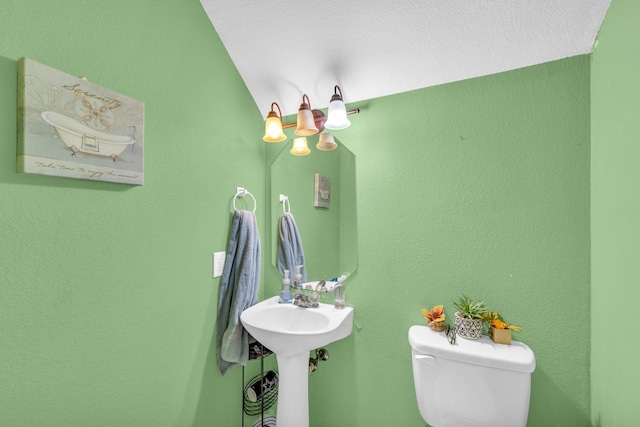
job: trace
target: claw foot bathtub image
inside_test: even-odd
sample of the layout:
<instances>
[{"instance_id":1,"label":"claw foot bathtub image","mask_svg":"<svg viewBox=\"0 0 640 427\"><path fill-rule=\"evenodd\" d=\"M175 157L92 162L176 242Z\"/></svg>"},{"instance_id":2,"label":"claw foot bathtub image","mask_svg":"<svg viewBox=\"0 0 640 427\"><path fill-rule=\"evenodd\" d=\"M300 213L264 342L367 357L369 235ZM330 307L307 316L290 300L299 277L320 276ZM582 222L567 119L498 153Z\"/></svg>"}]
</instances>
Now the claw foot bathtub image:
<instances>
[{"instance_id":1,"label":"claw foot bathtub image","mask_svg":"<svg viewBox=\"0 0 640 427\"><path fill-rule=\"evenodd\" d=\"M41 113L42 119L54 127L63 142L72 152L71 156L75 158L77 152L110 157L115 162L125 149L136 142L134 136L115 135L93 129L81 122L60 113L52 111L45 111Z\"/></svg>"}]
</instances>

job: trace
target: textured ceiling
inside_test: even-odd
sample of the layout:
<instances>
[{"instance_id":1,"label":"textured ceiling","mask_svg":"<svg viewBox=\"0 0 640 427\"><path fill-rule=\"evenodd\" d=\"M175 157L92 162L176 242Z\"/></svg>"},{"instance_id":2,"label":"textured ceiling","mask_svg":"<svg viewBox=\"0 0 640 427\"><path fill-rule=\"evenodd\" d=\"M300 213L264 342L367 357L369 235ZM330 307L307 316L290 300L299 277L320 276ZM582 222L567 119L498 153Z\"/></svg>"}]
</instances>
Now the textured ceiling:
<instances>
[{"instance_id":1,"label":"textured ceiling","mask_svg":"<svg viewBox=\"0 0 640 427\"><path fill-rule=\"evenodd\" d=\"M284 115L295 114L305 92L309 96L312 108L327 108L335 84L340 85L348 109L349 103L524 67L590 52L611 0L405 0L393 1L367 0L329 0L313 2L290 0L254 1L200 0L204 8L261 112L266 116L272 102L279 102Z\"/></svg>"}]
</instances>

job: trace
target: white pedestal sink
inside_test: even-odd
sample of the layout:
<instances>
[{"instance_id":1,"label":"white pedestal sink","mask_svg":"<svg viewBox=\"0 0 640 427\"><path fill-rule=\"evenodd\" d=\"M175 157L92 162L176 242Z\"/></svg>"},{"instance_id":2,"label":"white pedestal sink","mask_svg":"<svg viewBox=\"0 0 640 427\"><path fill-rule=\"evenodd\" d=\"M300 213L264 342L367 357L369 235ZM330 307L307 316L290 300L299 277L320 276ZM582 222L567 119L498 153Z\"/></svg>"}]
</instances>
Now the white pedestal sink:
<instances>
[{"instance_id":1,"label":"white pedestal sink","mask_svg":"<svg viewBox=\"0 0 640 427\"><path fill-rule=\"evenodd\" d=\"M318 308L301 308L292 304L278 304L279 297L275 296L250 307L241 314L242 324L253 337L276 354L279 372L279 383L277 417L277 427L309 427L308 380L308 360L310 351L351 335L353 320L353 308L336 309L331 305L321 303Z\"/></svg>"}]
</instances>

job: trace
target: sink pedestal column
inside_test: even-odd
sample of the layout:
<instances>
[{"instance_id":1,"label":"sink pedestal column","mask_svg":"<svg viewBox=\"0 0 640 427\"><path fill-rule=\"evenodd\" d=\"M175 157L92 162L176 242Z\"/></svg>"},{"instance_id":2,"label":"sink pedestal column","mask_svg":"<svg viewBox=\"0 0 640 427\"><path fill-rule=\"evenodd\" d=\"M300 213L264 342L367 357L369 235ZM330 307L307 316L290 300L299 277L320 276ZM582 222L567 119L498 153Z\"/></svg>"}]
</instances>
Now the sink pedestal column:
<instances>
[{"instance_id":1,"label":"sink pedestal column","mask_svg":"<svg viewBox=\"0 0 640 427\"><path fill-rule=\"evenodd\" d=\"M309 427L308 375L309 352L303 353L291 356L281 356L276 354L279 373L279 384L277 408L277 427Z\"/></svg>"}]
</instances>

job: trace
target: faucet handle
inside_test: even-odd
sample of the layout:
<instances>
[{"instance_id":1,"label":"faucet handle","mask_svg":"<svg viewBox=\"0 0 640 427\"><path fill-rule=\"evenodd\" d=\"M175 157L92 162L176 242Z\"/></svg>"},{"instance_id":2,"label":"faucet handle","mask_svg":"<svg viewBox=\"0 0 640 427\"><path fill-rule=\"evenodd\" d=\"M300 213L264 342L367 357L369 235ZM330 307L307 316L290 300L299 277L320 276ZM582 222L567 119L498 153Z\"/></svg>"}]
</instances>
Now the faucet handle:
<instances>
[{"instance_id":1,"label":"faucet handle","mask_svg":"<svg viewBox=\"0 0 640 427\"><path fill-rule=\"evenodd\" d=\"M308 307L309 301L308 299L301 290L297 290L294 296L294 299L293 304L299 307Z\"/></svg>"},{"instance_id":2,"label":"faucet handle","mask_svg":"<svg viewBox=\"0 0 640 427\"><path fill-rule=\"evenodd\" d=\"M315 292L316 291L312 292L308 300L309 301L308 306L308 307L312 308L316 308L319 307L319 295Z\"/></svg>"}]
</instances>

